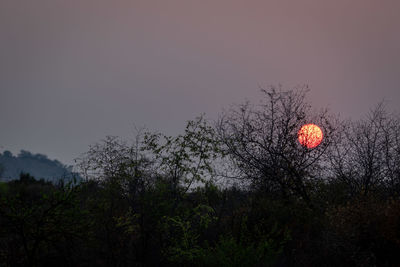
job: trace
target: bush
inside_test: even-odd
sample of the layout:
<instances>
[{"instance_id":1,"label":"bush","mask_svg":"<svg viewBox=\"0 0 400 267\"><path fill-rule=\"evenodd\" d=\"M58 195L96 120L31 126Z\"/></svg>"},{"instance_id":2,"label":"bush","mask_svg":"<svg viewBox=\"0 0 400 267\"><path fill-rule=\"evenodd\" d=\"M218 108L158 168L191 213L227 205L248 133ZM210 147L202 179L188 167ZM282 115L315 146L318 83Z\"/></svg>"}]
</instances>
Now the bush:
<instances>
[{"instance_id":1,"label":"bush","mask_svg":"<svg viewBox=\"0 0 400 267\"><path fill-rule=\"evenodd\" d=\"M328 254L335 262L343 264L345 262L354 266L378 265L381 266L400 266L400 260L397 254L400 249L400 200L396 199L382 200L372 195L367 195L355 199L344 205L333 208L326 213L329 220L328 236L327 240Z\"/></svg>"}]
</instances>

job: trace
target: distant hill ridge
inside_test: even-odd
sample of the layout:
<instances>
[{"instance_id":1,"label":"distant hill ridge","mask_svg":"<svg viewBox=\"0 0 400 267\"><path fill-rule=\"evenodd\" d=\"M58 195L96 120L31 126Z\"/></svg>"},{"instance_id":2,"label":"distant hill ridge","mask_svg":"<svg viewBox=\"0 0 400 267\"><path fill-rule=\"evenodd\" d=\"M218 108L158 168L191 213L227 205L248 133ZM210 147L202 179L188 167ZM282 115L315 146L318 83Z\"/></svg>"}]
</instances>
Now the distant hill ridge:
<instances>
[{"instance_id":1,"label":"distant hill ridge","mask_svg":"<svg viewBox=\"0 0 400 267\"><path fill-rule=\"evenodd\" d=\"M63 164L57 160L53 160L49 159L46 155L40 154L33 154L29 151L21 150L19 154L15 156L9 151L5 151L2 153L0 153L0 179L4 181L10 181L8 180L18 179L21 173L28 173L34 177L38 179L42 179L50 181L56 181L60 179L69 179L73 177L80 179L79 174L73 172L73 166L68 166Z\"/></svg>"}]
</instances>

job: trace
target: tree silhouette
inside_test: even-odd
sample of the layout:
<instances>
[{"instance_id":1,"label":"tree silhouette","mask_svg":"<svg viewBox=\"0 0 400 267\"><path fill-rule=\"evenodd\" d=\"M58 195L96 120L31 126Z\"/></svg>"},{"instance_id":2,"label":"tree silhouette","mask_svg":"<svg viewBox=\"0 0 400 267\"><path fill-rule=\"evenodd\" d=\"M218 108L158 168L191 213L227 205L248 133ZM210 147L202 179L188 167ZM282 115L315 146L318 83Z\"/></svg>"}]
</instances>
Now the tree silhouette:
<instances>
[{"instance_id":1,"label":"tree silhouette","mask_svg":"<svg viewBox=\"0 0 400 267\"><path fill-rule=\"evenodd\" d=\"M239 105L222 115L217 125L217 129L220 140L224 145L225 152L231 159L234 165L241 172L238 178L249 180L252 185L267 192L279 192L286 197L295 195L310 203L310 184L313 180L322 179L321 172L324 166L323 157L334 138L337 128L337 121L325 110L316 113L312 112L311 107L306 101L307 87L286 91L273 87L268 90L262 90L264 97L263 101L258 105L247 103ZM297 134L301 126L311 122L320 126L324 134L324 140L318 147L311 149L303 147L298 143Z\"/></svg>"},{"instance_id":2,"label":"tree silhouette","mask_svg":"<svg viewBox=\"0 0 400 267\"><path fill-rule=\"evenodd\" d=\"M336 178L347 184L352 194L362 192L367 195L370 191L381 189L386 187L392 194L399 190L400 176L400 130L398 118L394 114L389 114L386 110L382 102L368 113L366 117L357 121L348 121L340 134L340 138L338 138L331 150L329 159L331 164L330 168Z\"/></svg>"}]
</instances>

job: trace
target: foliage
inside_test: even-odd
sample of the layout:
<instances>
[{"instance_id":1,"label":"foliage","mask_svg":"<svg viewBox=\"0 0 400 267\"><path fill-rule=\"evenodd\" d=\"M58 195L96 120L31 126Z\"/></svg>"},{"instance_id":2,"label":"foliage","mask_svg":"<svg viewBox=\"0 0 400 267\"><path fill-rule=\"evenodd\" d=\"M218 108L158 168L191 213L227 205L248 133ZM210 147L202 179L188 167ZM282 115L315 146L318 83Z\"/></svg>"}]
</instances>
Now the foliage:
<instances>
[{"instance_id":1,"label":"foliage","mask_svg":"<svg viewBox=\"0 0 400 267\"><path fill-rule=\"evenodd\" d=\"M9 183L7 192L1 196L0 202L1 228L2 244L1 248L2 262L12 266L17 265L37 265L50 264L54 254L65 254L76 253L74 246L75 242L82 238L86 235L86 231L90 226L90 221L87 220L85 211L81 210L78 199L77 200L79 187L75 187L71 184L63 185L56 187L50 183L42 181L37 181L29 175L25 174L21 174L20 180ZM75 261L72 256L65 259L71 264ZM3 232L6 228L7 232Z\"/></svg>"},{"instance_id":2,"label":"foliage","mask_svg":"<svg viewBox=\"0 0 400 267\"><path fill-rule=\"evenodd\" d=\"M233 237L222 237L214 248L208 248L202 251L199 261L199 266L272 266L277 263L278 258L282 253L286 240L282 241L280 244L276 244L276 241L272 239L264 240L255 244L245 244L245 243L236 241Z\"/></svg>"},{"instance_id":3,"label":"foliage","mask_svg":"<svg viewBox=\"0 0 400 267\"><path fill-rule=\"evenodd\" d=\"M160 134L146 133L144 137L144 145L143 150L150 152L159 171L161 176L169 178L172 185L175 189L182 185L184 192L188 191L194 183L204 183L215 175L213 165L213 163L220 154L219 144L215 137L215 130L209 126L202 115L194 120L188 122L183 135L179 135L175 137L167 136Z\"/></svg>"},{"instance_id":4,"label":"foliage","mask_svg":"<svg viewBox=\"0 0 400 267\"><path fill-rule=\"evenodd\" d=\"M400 233L399 229L400 219L400 201L397 199L392 199L382 200L373 195L365 195L363 194L348 203L332 208L327 212L329 223L330 242L329 247L332 258L336 258L336 262L346 262L350 265L357 266L370 266L374 265L391 266L399 265L399 261L396 253L400 248Z\"/></svg>"},{"instance_id":5,"label":"foliage","mask_svg":"<svg viewBox=\"0 0 400 267\"><path fill-rule=\"evenodd\" d=\"M202 250L198 243L201 233L207 229L216 218L213 214L214 212L212 208L206 205L201 205L201 204L193 209L188 211L182 216L169 217L165 216L162 225L163 229L171 243L165 252L169 261L180 264L188 264L200 257Z\"/></svg>"}]
</instances>

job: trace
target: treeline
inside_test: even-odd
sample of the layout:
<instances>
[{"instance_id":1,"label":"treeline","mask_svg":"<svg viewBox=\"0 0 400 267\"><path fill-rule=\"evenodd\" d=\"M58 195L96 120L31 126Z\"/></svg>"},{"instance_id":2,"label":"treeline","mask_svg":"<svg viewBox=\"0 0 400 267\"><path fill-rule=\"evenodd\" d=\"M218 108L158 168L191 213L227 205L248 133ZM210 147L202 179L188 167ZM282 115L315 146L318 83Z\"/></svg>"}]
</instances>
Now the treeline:
<instances>
[{"instance_id":1,"label":"treeline","mask_svg":"<svg viewBox=\"0 0 400 267\"><path fill-rule=\"evenodd\" d=\"M305 99L307 90L280 91L273 88L263 92L264 101L258 105L245 104L236 106L222 114L216 123L210 124L202 117L189 121L183 134L173 137L142 130L131 145L115 137L110 137L92 146L79 162L84 180L78 183L60 183L56 185L33 179L29 174L22 174L19 180L0 184L0 265L9 266L263 266L399 266L400 260L397 254L400 249L400 160L400 133L398 117L385 111L383 105L379 105L365 117L357 121L342 121L325 110L314 112ZM310 122L318 124L324 132L324 139L320 146L310 150L301 146L297 140L297 133L301 126Z\"/></svg>"},{"instance_id":2,"label":"treeline","mask_svg":"<svg viewBox=\"0 0 400 267\"><path fill-rule=\"evenodd\" d=\"M67 166L63 164L57 160L50 160L46 155L40 154L34 154L28 151L21 150L19 154L15 156L9 151L5 151L2 153L0 153L0 181L7 181L15 179L18 179L21 173L28 173L37 178L55 182L60 179L70 179L73 177L79 178L80 177L78 173L73 173L73 166Z\"/></svg>"}]
</instances>

